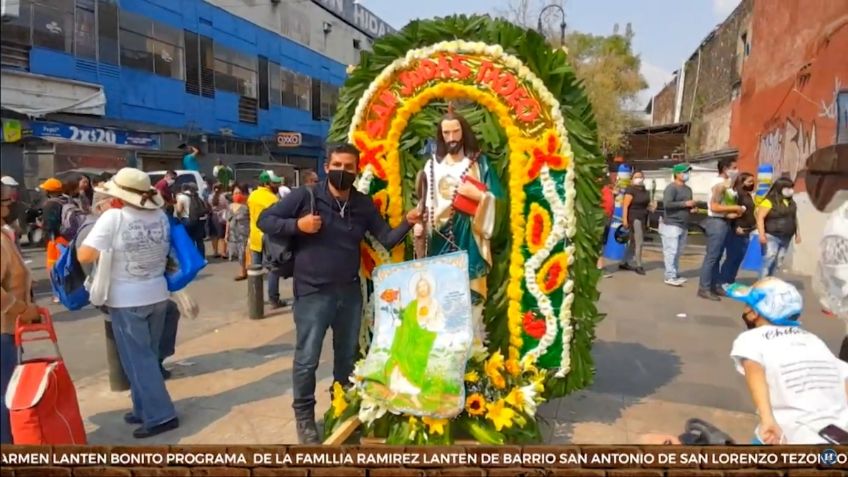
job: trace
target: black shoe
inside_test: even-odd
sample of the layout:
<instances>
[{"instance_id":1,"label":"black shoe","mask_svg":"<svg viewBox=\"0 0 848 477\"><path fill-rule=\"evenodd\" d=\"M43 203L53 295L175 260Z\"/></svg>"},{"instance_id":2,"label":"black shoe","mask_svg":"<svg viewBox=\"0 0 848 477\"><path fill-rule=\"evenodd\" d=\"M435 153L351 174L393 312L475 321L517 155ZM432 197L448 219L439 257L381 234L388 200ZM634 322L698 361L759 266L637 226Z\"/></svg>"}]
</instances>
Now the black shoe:
<instances>
[{"instance_id":1,"label":"black shoe","mask_svg":"<svg viewBox=\"0 0 848 477\"><path fill-rule=\"evenodd\" d=\"M715 287L717 288L712 288L711 291L712 294L720 297L727 296L727 295L725 291L722 287Z\"/></svg>"},{"instance_id":2,"label":"black shoe","mask_svg":"<svg viewBox=\"0 0 848 477\"><path fill-rule=\"evenodd\" d=\"M712 301L721 301L720 297L716 295L709 291L705 290L699 289L697 293L698 297Z\"/></svg>"},{"instance_id":3,"label":"black shoe","mask_svg":"<svg viewBox=\"0 0 848 477\"><path fill-rule=\"evenodd\" d=\"M622 263L618 265L619 270L626 271L631 271L635 269L628 264L626 263Z\"/></svg>"},{"instance_id":4,"label":"black shoe","mask_svg":"<svg viewBox=\"0 0 848 477\"><path fill-rule=\"evenodd\" d=\"M167 422L157 425L151 428L139 427L133 431L133 437L140 439L145 438L152 437L165 432L175 429L179 427L179 419L175 417Z\"/></svg>"},{"instance_id":5,"label":"black shoe","mask_svg":"<svg viewBox=\"0 0 848 477\"><path fill-rule=\"evenodd\" d=\"M314 419L298 419L296 422L296 428L299 444L320 444L321 442L318 432L317 426Z\"/></svg>"},{"instance_id":6,"label":"black shoe","mask_svg":"<svg viewBox=\"0 0 848 477\"><path fill-rule=\"evenodd\" d=\"M133 412L128 412L124 414L123 418L125 423L133 425L139 425L143 423L142 419L134 415Z\"/></svg>"},{"instance_id":7,"label":"black shoe","mask_svg":"<svg viewBox=\"0 0 848 477\"><path fill-rule=\"evenodd\" d=\"M646 275L646 272L643 267L639 266L641 267L636 267L634 271L639 275Z\"/></svg>"}]
</instances>

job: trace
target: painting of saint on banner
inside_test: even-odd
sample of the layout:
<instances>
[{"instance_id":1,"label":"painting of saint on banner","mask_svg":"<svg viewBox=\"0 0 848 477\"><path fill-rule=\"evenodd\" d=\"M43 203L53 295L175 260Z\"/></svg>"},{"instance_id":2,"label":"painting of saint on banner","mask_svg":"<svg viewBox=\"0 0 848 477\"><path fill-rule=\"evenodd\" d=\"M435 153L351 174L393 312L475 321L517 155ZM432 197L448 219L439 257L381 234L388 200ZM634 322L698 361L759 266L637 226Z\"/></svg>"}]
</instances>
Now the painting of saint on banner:
<instances>
[{"instance_id":1,"label":"painting of saint on banner","mask_svg":"<svg viewBox=\"0 0 848 477\"><path fill-rule=\"evenodd\" d=\"M426 259L382 266L374 272L375 321L374 334L370 349L360 372L364 383L364 392L391 411L421 416L448 418L458 415L464 408L464 374L473 339L472 313L467 253L463 251Z\"/></svg>"}]
</instances>

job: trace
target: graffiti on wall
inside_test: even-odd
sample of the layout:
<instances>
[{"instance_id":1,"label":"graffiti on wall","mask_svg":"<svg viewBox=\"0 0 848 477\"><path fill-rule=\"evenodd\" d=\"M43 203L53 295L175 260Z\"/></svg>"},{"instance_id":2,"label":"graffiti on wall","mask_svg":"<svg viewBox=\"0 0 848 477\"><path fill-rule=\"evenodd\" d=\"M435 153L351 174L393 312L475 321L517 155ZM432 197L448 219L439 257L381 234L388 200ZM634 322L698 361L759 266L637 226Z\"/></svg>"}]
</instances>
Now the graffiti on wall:
<instances>
[{"instance_id":1,"label":"graffiti on wall","mask_svg":"<svg viewBox=\"0 0 848 477\"><path fill-rule=\"evenodd\" d=\"M784 124L771 130L761 138L758 155L758 164L771 164L774 168L775 176L787 174L794 179L803 168L805 160L817 149L816 126L814 122L807 123L797 120L787 119Z\"/></svg>"},{"instance_id":2,"label":"graffiti on wall","mask_svg":"<svg viewBox=\"0 0 848 477\"><path fill-rule=\"evenodd\" d=\"M835 83L832 100L829 103L825 100L821 100L820 104L819 117L830 119L836 119L838 107L837 100L838 97L842 88L841 82L839 78L835 78Z\"/></svg>"}]
</instances>

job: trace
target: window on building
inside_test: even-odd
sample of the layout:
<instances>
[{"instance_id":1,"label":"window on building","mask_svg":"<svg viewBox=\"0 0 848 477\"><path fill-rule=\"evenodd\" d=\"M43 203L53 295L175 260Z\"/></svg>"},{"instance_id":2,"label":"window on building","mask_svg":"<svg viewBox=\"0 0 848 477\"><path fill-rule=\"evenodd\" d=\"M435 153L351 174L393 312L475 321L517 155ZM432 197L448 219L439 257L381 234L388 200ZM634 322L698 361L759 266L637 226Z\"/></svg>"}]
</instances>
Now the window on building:
<instances>
[{"instance_id":1,"label":"window on building","mask_svg":"<svg viewBox=\"0 0 848 477\"><path fill-rule=\"evenodd\" d=\"M321 82L316 78L310 78L311 82L311 102L312 120L321 120Z\"/></svg>"},{"instance_id":2,"label":"window on building","mask_svg":"<svg viewBox=\"0 0 848 477\"><path fill-rule=\"evenodd\" d=\"M284 68L281 68L281 79L282 105L287 107L296 108L297 100L294 92L295 74L294 72Z\"/></svg>"},{"instance_id":3,"label":"window on building","mask_svg":"<svg viewBox=\"0 0 848 477\"><path fill-rule=\"evenodd\" d=\"M214 55L215 89L232 92L250 98L257 98L257 58L243 54L233 49L216 45Z\"/></svg>"},{"instance_id":4,"label":"window on building","mask_svg":"<svg viewBox=\"0 0 848 477\"><path fill-rule=\"evenodd\" d=\"M95 6L95 0L77 0L75 12L76 17L75 22L74 49L74 53L77 57L97 60L97 40Z\"/></svg>"},{"instance_id":5,"label":"window on building","mask_svg":"<svg viewBox=\"0 0 848 477\"><path fill-rule=\"evenodd\" d=\"M269 63L267 57L260 56L258 59L258 105L260 109L269 110Z\"/></svg>"},{"instance_id":6,"label":"window on building","mask_svg":"<svg viewBox=\"0 0 848 477\"><path fill-rule=\"evenodd\" d=\"M840 91L836 98L837 118L837 137L836 144L848 144L848 90Z\"/></svg>"},{"instance_id":7,"label":"window on building","mask_svg":"<svg viewBox=\"0 0 848 477\"><path fill-rule=\"evenodd\" d=\"M55 50L72 53L72 49L74 33L74 0L52 0L48 2L41 2L33 3L32 18L32 41L33 45ZM5 24L3 28L5 38Z\"/></svg>"},{"instance_id":8,"label":"window on building","mask_svg":"<svg viewBox=\"0 0 848 477\"><path fill-rule=\"evenodd\" d=\"M308 75L295 74L295 90L294 90L296 101L296 108L305 111L311 111L311 79Z\"/></svg>"},{"instance_id":9,"label":"window on building","mask_svg":"<svg viewBox=\"0 0 848 477\"><path fill-rule=\"evenodd\" d=\"M282 73L280 65L276 63L270 62L268 67L269 71L269 102L273 105L282 105Z\"/></svg>"},{"instance_id":10,"label":"window on building","mask_svg":"<svg viewBox=\"0 0 848 477\"><path fill-rule=\"evenodd\" d=\"M101 62L115 65L119 64L120 51L118 39L118 8L115 0L98 0L97 9L98 42L99 60Z\"/></svg>"},{"instance_id":11,"label":"window on building","mask_svg":"<svg viewBox=\"0 0 848 477\"><path fill-rule=\"evenodd\" d=\"M19 12L19 16L15 18L10 18L8 22L4 22L2 26L2 40L4 43L9 42L20 45L31 46L32 42L31 31L32 33L32 4L30 0L21 0Z\"/></svg>"},{"instance_id":12,"label":"window on building","mask_svg":"<svg viewBox=\"0 0 848 477\"><path fill-rule=\"evenodd\" d=\"M339 87L321 81L320 85L321 89L320 106L320 118L328 120L331 119L336 110L336 106L338 101Z\"/></svg>"},{"instance_id":13,"label":"window on building","mask_svg":"<svg viewBox=\"0 0 848 477\"><path fill-rule=\"evenodd\" d=\"M125 11L120 11L120 42L121 64L128 67L151 72L161 76L182 80L184 76L183 45L183 36L179 30Z\"/></svg>"},{"instance_id":14,"label":"window on building","mask_svg":"<svg viewBox=\"0 0 848 477\"><path fill-rule=\"evenodd\" d=\"M356 50L360 50L361 48L361 40L359 39L353 39L353 48Z\"/></svg>"}]
</instances>

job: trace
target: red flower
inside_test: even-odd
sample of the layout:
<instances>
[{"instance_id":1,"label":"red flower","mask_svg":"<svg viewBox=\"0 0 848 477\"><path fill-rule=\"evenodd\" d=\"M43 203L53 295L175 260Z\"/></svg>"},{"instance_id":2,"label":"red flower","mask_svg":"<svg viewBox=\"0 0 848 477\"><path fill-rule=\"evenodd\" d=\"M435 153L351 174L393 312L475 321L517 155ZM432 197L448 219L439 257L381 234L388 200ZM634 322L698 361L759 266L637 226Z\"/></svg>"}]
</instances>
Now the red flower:
<instances>
[{"instance_id":1,"label":"red flower","mask_svg":"<svg viewBox=\"0 0 848 477\"><path fill-rule=\"evenodd\" d=\"M375 268L376 264L372 257L370 252L367 247L361 245L361 261L367 278L370 278L374 268Z\"/></svg>"},{"instance_id":2,"label":"red flower","mask_svg":"<svg viewBox=\"0 0 848 477\"><path fill-rule=\"evenodd\" d=\"M533 148L532 156L533 156L528 174L528 179L535 180L538 176L543 166L546 164L552 169L559 170L566 166L566 159L558 154L559 144L556 135L548 133L546 149Z\"/></svg>"},{"instance_id":3,"label":"red flower","mask_svg":"<svg viewBox=\"0 0 848 477\"><path fill-rule=\"evenodd\" d=\"M523 326L525 333L529 336L537 340L541 339L544 335L546 331L546 324L544 318L537 318L533 311L529 311L524 314Z\"/></svg>"},{"instance_id":4,"label":"red flower","mask_svg":"<svg viewBox=\"0 0 848 477\"><path fill-rule=\"evenodd\" d=\"M387 178L386 172L379 157L385 153L383 144L381 143L374 147L370 147L368 143L360 136L355 137L355 145L360 150L359 167L360 171L364 171L367 165L370 164L373 166L374 174L382 180L386 180Z\"/></svg>"},{"instance_id":5,"label":"red flower","mask_svg":"<svg viewBox=\"0 0 848 477\"><path fill-rule=\"evenodd\" d=\"M396 301L399 297L399 289L387 289L379 296L382 300L388 303L392 303Z\"/></svg>"},{"instance_id":6,"label":"red flower","mask_svg":"<svg viewBox=\"0 0 848 477\"><path fill-rule=\"evenodd\" d=\"M545 282L545 289L550 290L557 286L558 281L562 272L562 268L560 263L555 263L549 268Z\"/></svg>"}]
</instances>

